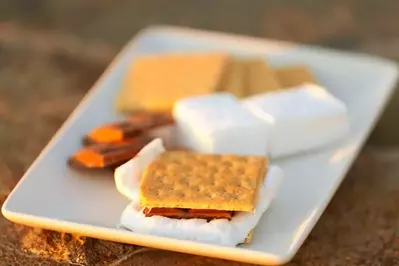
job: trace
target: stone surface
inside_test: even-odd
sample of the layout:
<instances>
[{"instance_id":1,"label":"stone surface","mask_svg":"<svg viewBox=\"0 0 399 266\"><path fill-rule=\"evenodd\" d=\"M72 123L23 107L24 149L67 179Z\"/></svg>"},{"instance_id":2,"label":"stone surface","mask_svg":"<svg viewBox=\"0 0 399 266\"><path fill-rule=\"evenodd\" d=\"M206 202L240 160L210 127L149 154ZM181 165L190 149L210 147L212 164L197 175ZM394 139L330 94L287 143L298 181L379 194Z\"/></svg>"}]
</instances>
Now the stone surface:
<instances>
[{"instance_id":1,"label":"stone surface","mask_svg":"<svg viewBox=\"0 0 399 266\"><path fill-rule=\"evenodd\" d=\"M323 45L328 47L367 52L399 60L397 47L399 28L396 17L399 11L399 2L392 0L381 1L365 0L307 0L253 1L249 4L241 1L146 1L104 1L5 0L0 2L0 204L41 150L126 41L138 30L147 25L157 23L173 24ZM370 144L399 144L399 128L396 116L399 110L399 97L395 95L367 147L362 152L324 214L290 265L399 265L399 240L398 236L399 218L397 207L399 200L399 148L370 146ZM120 244L36 229L12 224L0 216L0 265L241 265L245 264Z\"/></svg>"}]
</instances>

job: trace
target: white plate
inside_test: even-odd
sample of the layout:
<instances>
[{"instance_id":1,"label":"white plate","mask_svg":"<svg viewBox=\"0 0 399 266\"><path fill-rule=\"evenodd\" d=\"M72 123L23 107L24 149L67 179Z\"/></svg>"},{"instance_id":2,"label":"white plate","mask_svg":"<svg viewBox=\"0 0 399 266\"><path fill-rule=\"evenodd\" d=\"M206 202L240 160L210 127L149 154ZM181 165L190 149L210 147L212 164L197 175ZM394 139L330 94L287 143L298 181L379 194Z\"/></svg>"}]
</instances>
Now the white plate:
<instances>
[{"instance_id":1,"label":"white plate","mask_svg":"<svg viewBox=\"0 0 399 266\"><path fill-rule=\"evenodd\" d=\"M396 65L390 61L369 56L328 50L307 46L171 27L153 27L143 31L122 51L37 159L18 184L3 206L3 215L12 221L33 226L86 235L93 237L170 250L260 264L281 264L290 260L301 245L317 221L338 187L373 127L393 90L398 73ZM129 232L116 228L121 213L129 201L117 193L111 176L84 176L68 169L65 162L68 156L80 148L80 138L89 130L103 123L114 121L117 116L113 110L113 101L131 59L139 54L169 51L196 50L210 50L225 50L241 56L259 56L269 59L273 65L304 63L311 67L320 82L348 105L352 130L350 136L342 141L323 150L296 156L275 162L282 167L285 173L285 178L275 200L256 228L252 243L233 248L177 240Z\"/></svg>"}]
</instances>

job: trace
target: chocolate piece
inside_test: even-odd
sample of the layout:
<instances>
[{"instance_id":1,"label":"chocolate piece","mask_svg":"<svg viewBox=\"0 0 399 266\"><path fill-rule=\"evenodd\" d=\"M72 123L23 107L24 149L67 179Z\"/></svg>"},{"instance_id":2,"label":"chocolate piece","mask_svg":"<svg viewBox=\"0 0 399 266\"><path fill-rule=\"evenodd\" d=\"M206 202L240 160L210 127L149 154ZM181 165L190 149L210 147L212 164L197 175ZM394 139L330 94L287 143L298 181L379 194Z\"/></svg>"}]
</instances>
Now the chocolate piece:
<instances>
[{"instance_id":1,"label":"chocolate piece","mask_svg":"<svg viewBox=\"0 0 399 266\"><path fill-rule=\"evenodd\" d=\"M122 141L129 141L134 138L144 133L149 130L159 127L171 124L173 123L173 118L170 113L160 112L147 112L143 111L136 113L124 121L113 123L103 125L92 130L83 138L83 143L85 146L90 145L104 143L118 143Z\"/></svg>"},{"instance_id":2,"label":"chocolate piece","mask_svg":"<svg viewBox=\"0 0 399 266\"><path fill-rule=\"evenodd\" d=\"M126 162L132 158L147 144L152 140L147 137L138 137L128 141L124 141L119 143L105 144L99 144L83 148L71 156L68 160L68 164L74 168L97 169L111 168L113 169L121 165Z\"/></svg>"},{"instance_id":3,"label":"chocolate piece","mask_svg":"<svg viewBox=\"0 0 399 266\"><path fill-rule=\"evenodd\" d=\"M142 112L137 112L133 115L128 118L128 120L132 123L141 123L142 125L146 125L148 126L144 129L152 129L154 128L172 124L174 123L173 115L169 112L158 112L140 111Z\"/></svg>"},{"instance_id":4,"label":"chocolate piece","mask_svg":"<svg viewBox=\"0 0 399 266\"><path fill-rule=\"evenodd\" d=\"M215 219L226 219L231 220L233 213L232 211L213 210L203 209L191 209L169 208L144 208L143 212L146 217L157 216L162 216L170 218L179 219L205 219L208 221Z\"/></svg>"}]
</instances>

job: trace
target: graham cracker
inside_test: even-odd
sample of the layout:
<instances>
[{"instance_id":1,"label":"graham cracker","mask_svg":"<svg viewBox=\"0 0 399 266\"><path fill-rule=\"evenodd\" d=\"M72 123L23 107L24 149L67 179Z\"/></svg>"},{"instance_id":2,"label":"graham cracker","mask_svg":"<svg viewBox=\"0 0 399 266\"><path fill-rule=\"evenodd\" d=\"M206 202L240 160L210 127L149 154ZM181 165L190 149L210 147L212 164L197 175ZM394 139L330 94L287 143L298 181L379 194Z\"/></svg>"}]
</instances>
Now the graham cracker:
<instances>
[{"instance_id":1,"label":"graham cracker","mask_svg":"<svg viewBox=\"0 0 399 266\"><path fill-rule=\"evenodd\" d=\"M186 97L212 93L217 89L219 80L223 73L230 57L228 54L216 52L205 52L201 53L173 53L146 55L138 58L134 60L130 68L126 74L124 82L116 100L116 107L117 111L124 112L134 111L138 109L161 110L171 110L175 101L179 100Z\"/></svg>"},{"instance_id":2,"label":"graham cracker","mask_svg":"<svg viewBox=\"0 0 399 266\"><path fill-rule=\"evenodd\" d=\"M275 73L281 85L286 88L288 87L292 87L301 85L305 83L310 83L317 84L316 78L315 78L310 69L306 66L301 65L297 65L295 66L291 66L279 68L275 69Z\"/></svg>"},{"instance_id":3,"label":"graham cracker","mask_svg":"<svg viewBox=\"0 0 399 266\"><path fill-rule=\"evenodd\" d=\"M222 78L219 89L221 91L226 91L231 93L237 97L241 98L245 96L245 76L246 74L245 65L242 60L235 58L231 58L227 67L225 75Z\"/></svg>"},{"instance_id":4,"label":"graham cracker","mask_svg":"<svg viewBox=\"0 0 399 266\"><path fill-rule=\"evenodd\" d=\"M260 182L262 182L266 172L268 162L265 157L257 156L221 155L206 154L202 154L180 151L163 152L158 158L147 167L143 174L140 187L141 191L140 204L143 207L154 207L200 209L207 209L237 211L246 211L251 212L255 209Z\"/></svg>"},{"instance_id":5,"label":"graham cracker","mask_svg":"<svg viewBox=\"0 0 399 266\"><path fill-rule=\"evenodd\" d=\"M253 59L245 61L247 75L246 76L246 84L245 88L246 88L245 96L251 96L257 94L274 91L278 90L282 88L276 76L274 71L264 60L258 59Z\"/></svg>"}]
</instances>

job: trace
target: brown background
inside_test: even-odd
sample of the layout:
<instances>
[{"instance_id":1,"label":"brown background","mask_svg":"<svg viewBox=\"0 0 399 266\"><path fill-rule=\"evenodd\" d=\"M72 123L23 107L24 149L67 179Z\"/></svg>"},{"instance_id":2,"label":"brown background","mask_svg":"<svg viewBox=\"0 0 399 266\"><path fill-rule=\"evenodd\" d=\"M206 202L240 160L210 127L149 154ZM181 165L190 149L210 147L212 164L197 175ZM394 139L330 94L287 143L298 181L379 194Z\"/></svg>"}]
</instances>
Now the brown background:
<instances>
[{"instance_id":1,"label":"brown background","mask_svg":"<svg viewBox=\"0 0 399 266\"><path fill-rule=\"evenodd\" d=\"M320 45L328 47L370 53L399 60L399 0L328 0L208 1L137 1L73 0L67 1L41 0L0 0L0 195L3 200L27 168L126 41L144 26L155 24L170 24ZM399 150L395 147L399 142L399 129L396 115L399 110L399 96L396 92L371 138L336 195L312 233L290 265L399 265L399 243L397 239L399 190ZM15 226L0 217L0 265L118 265L242 265L237 263L124 245Z\"/></svg>"}]
</instances>

